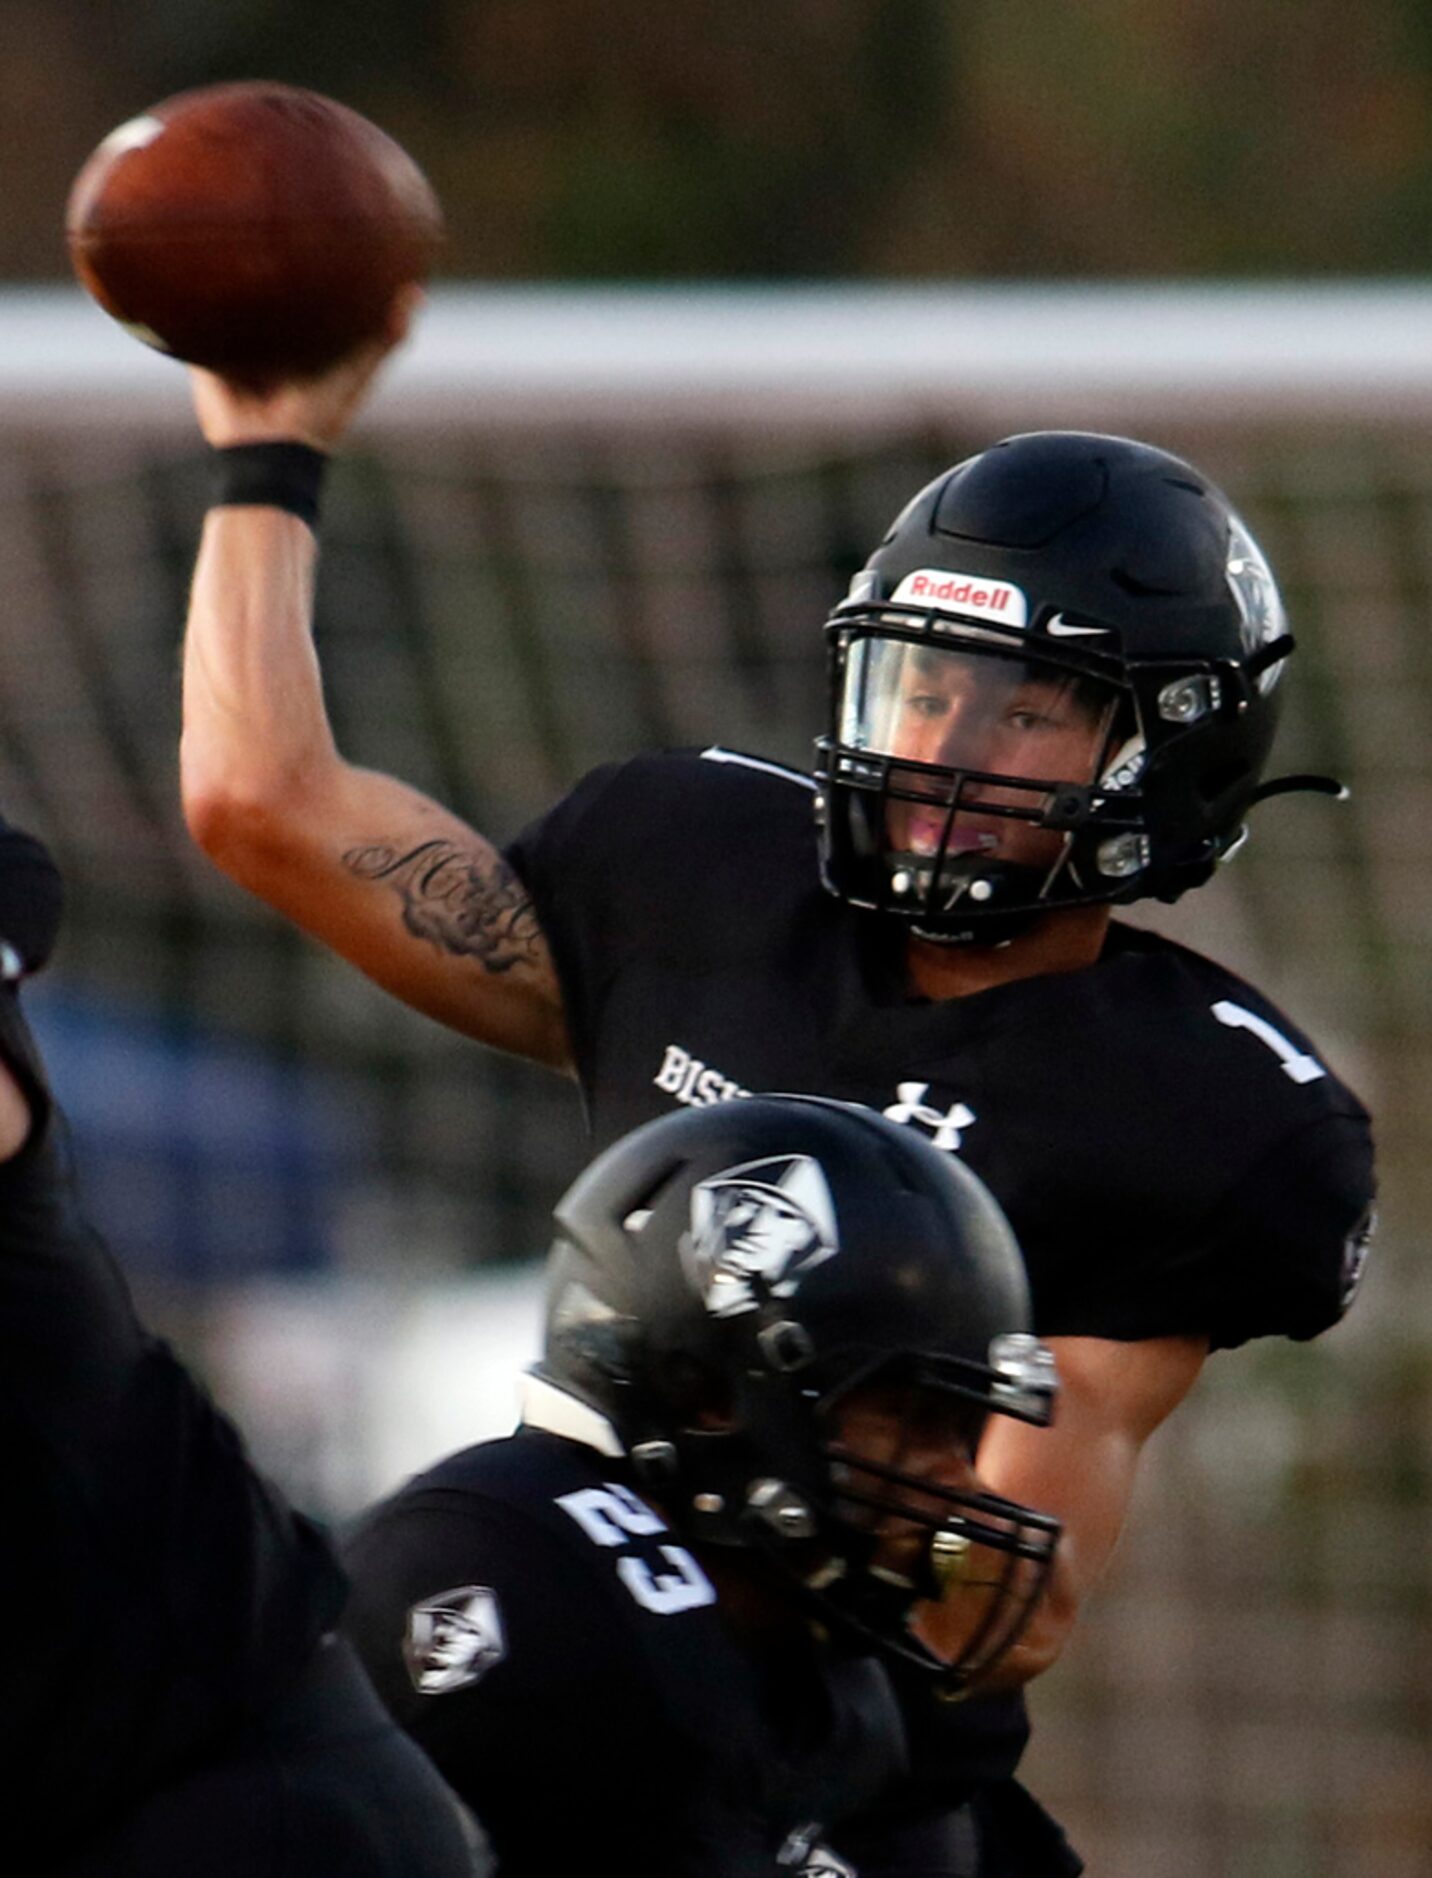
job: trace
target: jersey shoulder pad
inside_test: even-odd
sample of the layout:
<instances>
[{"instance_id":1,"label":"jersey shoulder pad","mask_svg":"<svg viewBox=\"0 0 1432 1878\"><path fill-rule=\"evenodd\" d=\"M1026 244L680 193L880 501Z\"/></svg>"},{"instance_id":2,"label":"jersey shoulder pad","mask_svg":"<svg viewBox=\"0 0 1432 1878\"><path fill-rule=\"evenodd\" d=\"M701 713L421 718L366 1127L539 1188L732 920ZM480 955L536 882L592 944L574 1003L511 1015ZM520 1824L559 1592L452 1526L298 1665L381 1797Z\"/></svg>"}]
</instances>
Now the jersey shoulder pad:
<instances>
[{"instance_id":1,"label":"jersey shoulder pad","mask_svg":"<svg viewBox=\"0 0 1432 1878\"><path fill-rule=\"evenodd\" d=\"M710 780L694 751L640 755L594 768L530 822L505 846L504 857L537 898L540 913L561 894L590 890L616 867L624 870L632 859L638 861L685 821L693 783Z\"/></svg>"},{"instance_id":2,"label":"jersey shoulder pad","mask_svg":"<svg viewBox=\"0 0 1432 1878\"><path fill-rule=\"evenodd\" d=\"M682 825L674 811L688 812L706 803L728 806L734 801L755 793L766 801L786 794L808 817L815 784L810 776L769 759L713 745L701 750L693 748L649 752L599 766L586 774L509 845L509 856L520 857L537 847L539 835L549 844L579 828L589 832L604 826L625 842Z\"/></svg>"},{"instance_id":3,"label":"jersey shoulder pad","mask_svg":"<svg viewBox=\"0 0 1432 1878\"><path fill-rule=\"evenodd\" d=\"M1222 965L1155 935L1123 929L1099 966L1084 975L1071 1025L1058 1039L1059 1060L1076 1062L1079 1094L1068 1129L1083 1149L1070 1159L1093 1190L1123 1198L1075 1286L1059 1299L1059 1328L1066 1333L1147 1336L1201 1328L1218 1348L1266 1335L1312 1337L1336 1322L1351 1301L1366 1251L1375 1181L1372 1130L1366 1111L1309 1037L1266 997Z\"/></svg>"},{"instance_id":4,"label":"jersey shoulder pad","mask_svg":"<svg viewBox=\"0 0 1432 1878\"><path fill-rule=\"evenodd\" d=\"M768 758L732 750L720 745L710 745L699 752L699 760L705 763L722 766L725 770L772 778L778 781L804 790L809 794L815 794L818 787L810 774Z\"/></svg>"},{"instance_id":5,"label":"jersey shoulder pad","mask_svg":"<svg viewBox=\"0 0 1432 1878\"><path fill-rule=\"evenodd\" d=\"M624 1617L639 1622L642 1614L663 1618L716 1605L716 1588L669 1528L664 1517L624 1480L622 1464L574 1441L538 1430L521 1430L517 1435L459 1451L413 1481L388 1506L388 1517L441 1515L450 1522L481 1527L488 1550L502 1555L519 1576L525 1554L541 1554L572 1581L580 1580Z\"/></svg>"},{"instance_id":6,"label":"jersey shoulder pad","mask_svg":"<svg viewBox=\"0 0 1432 1878\"><path fill-rule=\"evenodd\" d=\"M589 1001L622 962L661 949L684 959L699 959L712 936L739 927L750 904L768 909L819 889L813 793L795 772L758 760L675 751L643 756L593 774L511 844L506 857L530 892L539 922L552 948L568 1009L580 1038Z\"/></svg>"},{"instance_id":7,"label":"jersey shoulder pad","mask_svg":"<svg viewBox=\"0 0 1432 1878\"><path fill-rule=\"evenodd\" d=\"M663 1845L681 1823L676 1798L735 1780L729 1768L750 1734L750 1699L740 1700L744 1668L715 1612L715 1591L650 1507L605 1474L614 1464L557 1438L522 1434L448 1457L358 1524L343 1552L354 1590L345 1625L384 1701L483 1822L502 1856L521 1854L522 1869L628 1868L607 1843L633 1840L631 1820L612 1800L640 1767L655 1783L655 1801L638 1818L639 1857L631 1869L661 1870ZM560 1777L559 1805L553 1808L553 1768Z\"/></svg>"},{"instance_id":8,"label":"jersey shoulder pad","mask_svg":"<svg viewBox=\"0 0 1432 1878\"><path fill-rule=\"evenodd\" d=\"M1155 934L1120 927L1120 938L1107 965L1089 975L1112 1008L1102 1015L1132 1057L1180 1063L1174 1086L1180 1107L1195 1121L1200 1108L1216 1126L1234 1117L1268 1135L1301 1128L1322 1114L1339 1113L1365 1117L1365 1109L1311 1038L1267 996L1226 967L1200 953ZM1153 1076L1152 1090L1169 1079Z\"/></svg>"},{"instance_id":9,"label":"jersey shoulder pad","mask_svg":"<svg viewBox=\"0 0 1432 1878\"><path fill-rule=\"evenodd\" d=\"M609 816L620 814L622 836L643 835L660 839L669 830L679 836L691 836L690 817L708 813L723 822L749 803L779 817L782 807L799 817L803 827L810 826L816 785L810 775L766 757L713 745L700 749L674 749L644 753L594 771L578 783L561 805Z\"/></svg>"}]
</instances>

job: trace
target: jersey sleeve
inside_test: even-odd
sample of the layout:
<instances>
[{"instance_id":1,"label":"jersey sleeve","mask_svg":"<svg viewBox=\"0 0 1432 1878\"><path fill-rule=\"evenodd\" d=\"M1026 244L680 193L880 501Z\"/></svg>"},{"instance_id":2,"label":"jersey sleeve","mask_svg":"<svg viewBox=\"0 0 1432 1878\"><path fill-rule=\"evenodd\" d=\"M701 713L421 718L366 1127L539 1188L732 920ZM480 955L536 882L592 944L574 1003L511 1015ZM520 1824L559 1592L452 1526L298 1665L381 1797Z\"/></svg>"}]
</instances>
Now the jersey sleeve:
<instances>
[{"instance_id":1,"label":"jersey sleeve","mask_svg":"<svg viewBox=\"0 0 1432 1878\"><path fill-rule=\"evenodd\" d=\"M1093 1335L1127 1340L1177 1334L1207 1334L1212 1349L1231 1348L1263 1335L1309 1340L1335 1325L1350 1307L1359 1283L1374 1223L1373 1143L1366 1116L1346 1112L1330 1114L1284 1139L1222 1196L1209 1218L1189 1222L1179 1239L1155 1261L1138 1257L1138 1247L1116 1249L1114 1256L1086 1273L1086 1283L1065 1293L1046 1334Z\"/></svg>"},{"instance_id":2,"label":"jersey sleeve","mask_svg":"<svg viewBox=\"0 0 1432 1878\"><path fill-rule=\"evenodd\" d=\"M613 897L611 890L624 876L623 846L631 830L631 789L625 785L630 764L607 764L588 774L569 793L528 826L507 847L503 855L527 888L564 980L596 968L609 925L606 910Z\"/></svg>"},{"instance_id":3,"label":"jersey sleeve","mask_svg":"<svg viewBox=\"0 0 1432 1878\"><path fill-rule=\"evenodd\" d=\"M564 796L525 827L506 847L504 855L537 901L539 914L563 898L563 889L575 874L585 874L594 848L602 846L604 805L624 765L612 762L590 771Z\"/></svg>"},{"instance_id":4,"label":"jersey sleeve","mask_svg":"<svg viewBox=\"0 0 1432 1878\"><path fill-rule=\"evenodd\" d=\"M625 784L631 765L609 764L592 771L543 815L527 826L506 848L503 855L529 893L557 971L569 1032L584 1083L591 1064L591 1029L601 989L622 956L620 899L613 889L629 881L631 870L621 850L631 827L631 789Z\"/></svg>"},{"instance_id":5,"label":"jersey sleeve","mask_svg":"<svg viewBox=\"0 0 1432 1878\"><path fill-rule=\"evenodd\" d=\"M444 1757L468 1762L479 1740L489 1752L513 1715L523 1709L541 1710L564 1686L574 1660L589 1659L600 1682L629 1682L629 1659L612 1642L610 1627L591 1623L591 1611L577 1610L576 1579L566 1556L544 1530L503 1505L437 1491L381 1507L346 1536L342 1550L354 1585L346 1623L388 1708L428 1744L457 1743Z\"/></svg>"},{"instance_id":6,"label":"jersey sleeve","mask_svg":"<svg viewBox=\"0 0 1432 1878\"><path fill-rule=\"evenodd\" d=\"M1367 1119L1338 1114L1288 1140L1227 1198L1220 1216L1210 1224L1209 1251L1222 1267L1221 1308L1214 1330L1213 1347L1231 1347L1266 1334L1307 1341L1335 1325L1350 1307L1360 1282L1375 1221L1373 1146Z\"/></svg>"},{"instance_id":7,"label":"jersey sleeve","mask_svg":"<svg viewBox=\"0 0 1432 1878\"><path fill-rule=\"evenodd\" d=\"M0 1341L4 1348L5 1393L12 1417L43 1429L57 1449L79 1449L94 1432L110 1426L127 1393L133 1368L143 1357L145 1341L122 1276L80 1213L63 1122L54 1106L34 1044L15 993L0 994L0 1056L26 1096L33 1117L30 1136L18 1154L0 1166Z\"/></svg>"},{"instance_id":8,"label":"jersey sleeve","mask_svg":"<svg viewBox=\"0 0 1432 1878\"><path fill-rule=\"evenodd\" d=\"M482 1821L507 1873L603 1867L605 1849L622 1869L661 1869L669 1846L658 1815L683 1778L639 1651L569 1552L545 1528L506 1505L438 1492L388 1503L354 1529L343 1550L353 1589L345 1625L385 1703ZM629 1797L632 1773L639 1768L647 1801Z\"/></svg>"},{"instance_id":9,"label":"jersey sleeve","mask_svg":"<svg viewBox=\"0 0 1432 1878\"><path fill-rule=\"evenodd\" d=\"M28 1095L34 1120L28 1142L0 1168L0 1429L7 1445L7 1516L25 1542L0 1549L0 1595L7 1609L36 1613L11 1639L7 1665L8 1710L0 1736L30 1808L59 1812L75 1832L183 1767L288 1681L339 1611L343 1582L326 1543L249 1464L237 1432L166 1345L146 1331L132 1305L124 1277L77 1203L63 1128L16 997L0 993L0 1054ZM49 1623L46 1612L83 1611L81 1623Z\"/></svg>"}]
</instances>

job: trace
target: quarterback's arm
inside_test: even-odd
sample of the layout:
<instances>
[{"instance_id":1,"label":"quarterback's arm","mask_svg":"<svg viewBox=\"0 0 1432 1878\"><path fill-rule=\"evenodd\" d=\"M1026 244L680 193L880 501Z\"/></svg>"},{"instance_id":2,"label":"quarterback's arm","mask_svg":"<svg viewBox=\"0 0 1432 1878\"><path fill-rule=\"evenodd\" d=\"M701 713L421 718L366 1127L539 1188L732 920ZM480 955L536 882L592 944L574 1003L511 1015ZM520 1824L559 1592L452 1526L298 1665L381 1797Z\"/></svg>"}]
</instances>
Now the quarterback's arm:
<instances>
[{"instance_id":1,"label":"quarterback's arm","mask_svg":"<svg viewBox=\"0 0 1432 1878\"><path fill-rule=\"evenodd\" d=\"M496 850L455 816L404 783L348 763L334 746L311 629L318 543L304 522L276 507L212 508L206 519L192 589L185 645L181 782L186 820L195 840L220 868L405 1002L476 1039L563 1069L571 1066L560 993L547 944L527 894ZM195 402L206 438L213 444L288 439L327 449L336 444L387 349L376 347L324 377L257 398L204 373L195 373Z\"/></svg>"},{"instance_id":2,"label":"quarterback's arm","mask_svg":"<svg viewBox=\"0 0 1432 1878\"><path fill-rule=\"evenodd\" d=\"M979 1480L992 1491L1059 1517L1064 1528L1049 1586L1021 1639L980 1683L982 1692L1017 1686L1039 1674L1057 1659L1085 1598L1109 1561L1128 1509L1139 1459L1146 1440L1192 1388L1209 1348L1204 1337L1178 1336L1125 1342L1089 1337L1050 1338L1061 1386L1053 1425L1042 1429L999 1414L990 1418L978 1453ZM940 1643L940 1607L930 1607L922 1629L937 1649Z\"/></svg>"}]
</instances>

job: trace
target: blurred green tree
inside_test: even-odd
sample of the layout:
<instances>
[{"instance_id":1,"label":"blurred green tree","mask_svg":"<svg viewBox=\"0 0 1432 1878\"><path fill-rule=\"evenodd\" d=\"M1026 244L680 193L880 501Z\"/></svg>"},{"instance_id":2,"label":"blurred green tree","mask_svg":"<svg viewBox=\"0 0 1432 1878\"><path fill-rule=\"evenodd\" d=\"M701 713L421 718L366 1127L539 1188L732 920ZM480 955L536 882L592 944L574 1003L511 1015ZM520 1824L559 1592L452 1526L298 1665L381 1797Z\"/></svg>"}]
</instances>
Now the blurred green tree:
<instances>
[{"instance_id":1,"label":"blurred green tree","mask_svg":"<svg viewBox=\"0 0 1432 1878\"><path fill-rule=\"evenodd\" d=\"M329 91L367 112L407 144L430 173L450 213L452 274L492 278L923 277L1424 273L1432 215L1432 11L1423 0L1363 0L1354 20L1340 0L1042 0L749 0L603 0L406 0L402 6L339 0L6 0L0 11L0 153L9 187L0 229L0 274L45 277L64 271L59 221L68 182L90 147L115 122L174 90L231 77L269 76Z\"/></svg>"}]
</instances>

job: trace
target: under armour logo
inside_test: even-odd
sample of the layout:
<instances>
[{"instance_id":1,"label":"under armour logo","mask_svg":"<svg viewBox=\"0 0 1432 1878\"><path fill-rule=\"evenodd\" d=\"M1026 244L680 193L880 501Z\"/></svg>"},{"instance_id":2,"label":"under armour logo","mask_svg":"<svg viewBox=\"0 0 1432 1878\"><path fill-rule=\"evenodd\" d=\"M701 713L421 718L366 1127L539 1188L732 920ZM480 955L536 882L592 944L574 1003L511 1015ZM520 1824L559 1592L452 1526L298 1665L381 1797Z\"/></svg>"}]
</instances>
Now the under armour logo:
<instances>
[{"instance_id":1,"label":"under armour logo","mask_svg":"<svg viewBox=\"0 0 1432 1878\"><path fill-rule=\"evenodd\" d=\"M900 1124L918 1124L931 1132L932 1146L943 1151L954 1152L961 1147L963 1131L977 1120L975 1112L966 1104L957 1102L944 1112L926 1102L930 1087L929 1083L912 1081L897 1084L897 1101L883 1111L885 1117Z\"/></svg>"}]
</instances>

